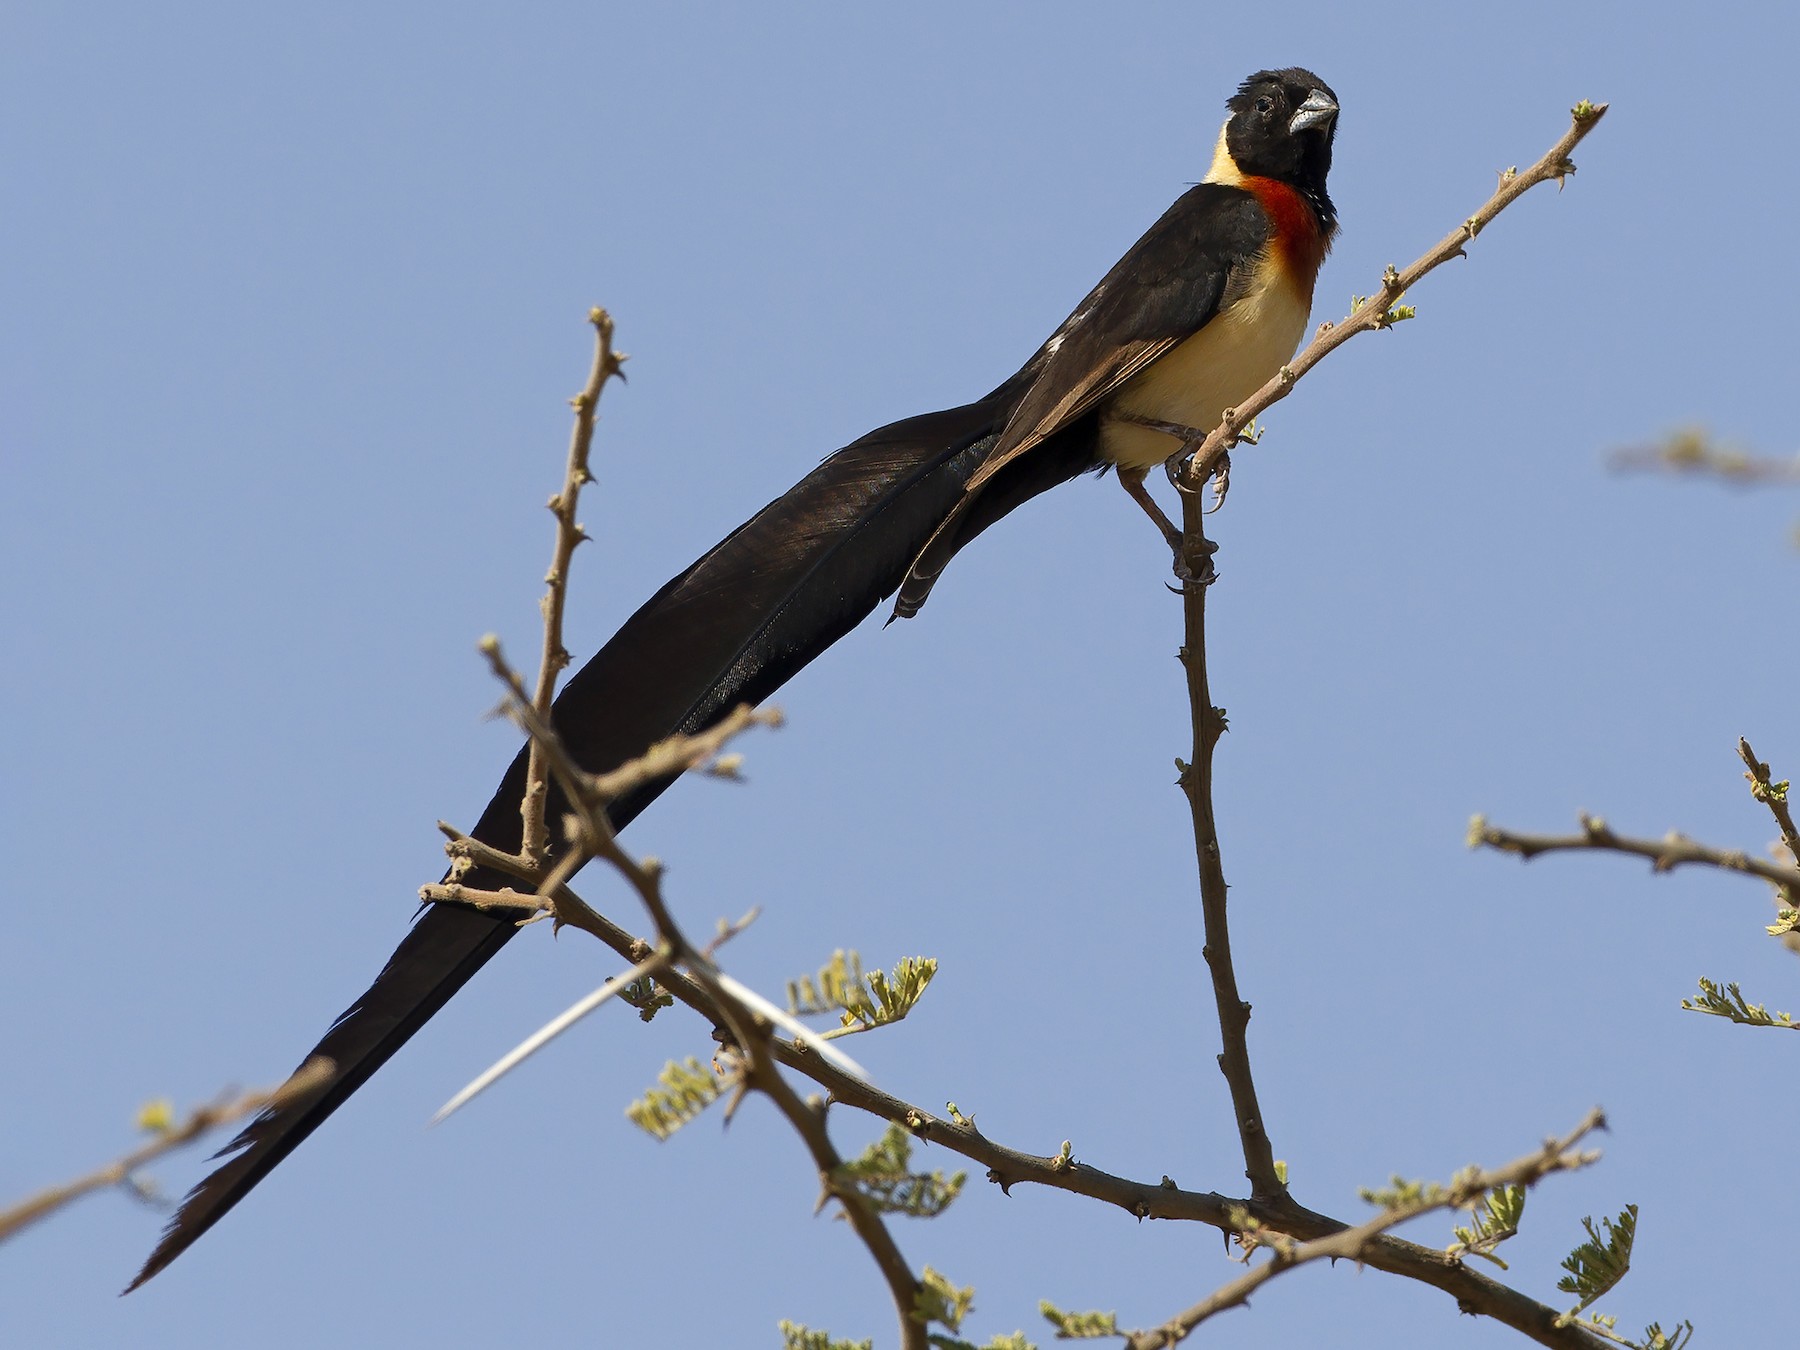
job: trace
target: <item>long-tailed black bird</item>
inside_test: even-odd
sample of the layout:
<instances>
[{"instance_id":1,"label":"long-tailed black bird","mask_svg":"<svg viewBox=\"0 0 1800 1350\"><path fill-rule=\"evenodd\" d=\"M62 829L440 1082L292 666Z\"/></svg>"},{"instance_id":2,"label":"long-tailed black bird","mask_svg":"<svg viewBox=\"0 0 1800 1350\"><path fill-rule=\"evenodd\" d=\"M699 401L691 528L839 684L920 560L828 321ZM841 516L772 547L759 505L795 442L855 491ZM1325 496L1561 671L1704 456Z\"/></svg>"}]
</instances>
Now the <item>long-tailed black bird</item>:
<instances>
[{"instance_id":1,"label":"long-tailed black bird","mask_svg":"<svg viewBox=\"0 0 1800 1350\"><path fill-rule=\"evenodd\" d=\"M761 701L897 591L896 616L915 614L949 558L990 524L1035 495L1084 472L1114 467L1138 496L1144 472L1180 449L1180 438L1145 421L1205 430L1277 372L1305 335L1316 276L1337 225L1326 185L1339 104L1327 84L1306 70L1292 68L1255 73L1231 97L1210 170L1137 241L1018 373L976 402L886 425L837 452L655 594L568 683L555 705L555 724L578 761L593 772L610 770L668 734L704 729L738 703ZM470 908L441 905L426 909L368 990L345 1011L311 1053L334 1061L338 1075L322 1093L258 1116L220 1155L230 1157L190 1193L131 1288L157 1273L218 1220L402 1046L517 931L510 921ZM472 833L501 850L517 850L525 756L519 753ZM615 802L612 819L622 828L669 785L665 780ZM502 878L475 872L472 886L503 885Z\"/></svg>"}]
</instances>

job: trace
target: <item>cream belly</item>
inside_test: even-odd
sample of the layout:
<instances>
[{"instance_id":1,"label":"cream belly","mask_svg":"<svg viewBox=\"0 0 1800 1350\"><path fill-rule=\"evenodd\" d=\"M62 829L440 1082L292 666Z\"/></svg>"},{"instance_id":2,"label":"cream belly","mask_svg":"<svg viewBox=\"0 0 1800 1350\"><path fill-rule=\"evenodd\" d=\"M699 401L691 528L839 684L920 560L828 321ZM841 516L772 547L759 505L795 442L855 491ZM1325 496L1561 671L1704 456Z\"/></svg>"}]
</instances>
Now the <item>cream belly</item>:
<instances>
[{"instance_id":1,"label":"cream belly","mask_svg":"<svg viewBox=\"0 0 1800 1350\"><path fill-rule=\"evenodd\" d=\"M1207 431L1218 425L1226 408L1237 406L1273 377L1297 350L1309 321L1309 302L1267 258L1258 265L1251 288L1196 333L1132 379L1116 397L1102 427L1101 450L1106 460L1131 469L1157 466L1181 448L1172 436L1117 419L1120 412Z\"/></svg>"}]
</instances>

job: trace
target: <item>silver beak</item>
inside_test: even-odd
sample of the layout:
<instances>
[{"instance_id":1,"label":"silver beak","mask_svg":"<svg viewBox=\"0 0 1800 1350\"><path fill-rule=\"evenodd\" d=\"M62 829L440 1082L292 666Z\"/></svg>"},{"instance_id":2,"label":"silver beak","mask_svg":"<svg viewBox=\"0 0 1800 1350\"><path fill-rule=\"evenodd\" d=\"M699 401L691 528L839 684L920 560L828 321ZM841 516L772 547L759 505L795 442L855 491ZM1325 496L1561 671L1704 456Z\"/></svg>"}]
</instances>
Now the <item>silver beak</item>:
<instances>
[{"instance_id":1,"label":"silver beak","mask_svg":"<svg viewBox=\"0 0 1800 1350\"><path fill-rule=\"evenodd\" d=\"M1319 89L1313 89L1289 122L1289 131L1296 134L1305 130L1330 123L1338 113L1340 107L1329 94Z\"/></svg>"}]
</instances>

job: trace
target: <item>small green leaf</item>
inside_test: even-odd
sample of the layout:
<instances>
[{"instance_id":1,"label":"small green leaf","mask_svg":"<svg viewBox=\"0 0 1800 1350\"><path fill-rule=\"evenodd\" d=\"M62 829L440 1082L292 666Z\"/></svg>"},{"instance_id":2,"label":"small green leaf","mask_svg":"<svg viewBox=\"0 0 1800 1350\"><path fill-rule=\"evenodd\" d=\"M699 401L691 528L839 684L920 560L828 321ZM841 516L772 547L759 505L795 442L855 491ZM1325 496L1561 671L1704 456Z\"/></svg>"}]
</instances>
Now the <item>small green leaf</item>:
<instances>
[{"instance_id":1,"label":"small green leaf","mask_svg":"<svg viewBox=\"0 0 1800 1350\"><path fill-rule=\"evenodd\" d=\"M1494 1248L1517 1233L1525 1206L1526 1190L1520 1185L1508 1185L1489 1192L1471 1207L1471 1225L1453 1227L1456 1240L1445 1251L1453 1257L1478 1256L1491 1261L1502 1269L1507 1269L1507 1263L1493 1254Z\"/></svg>"},{"instance_id":2,"label":"small green leaf","mask_svg":"<svg viewBox=\"0 0 1800 1350\"><path fill-rule=\"evenodd\" d=\"M1703 977L1699 980L1700 996L1694 999L1682 999L1682 1009L1723 1017L1738 1024L1791 1029L1800 1029L1790 1014L1778 1011L1772 1014L1762 1005L1749 1003L1744 997L1738 984L1731 981L1722 987Z\"/></svg>"},{"instance_id":3,"label":"small green leaf","mask_svg":"<svg viewBox=\"0 0 1800 1350\"><path fill-rule=\"evenodd\" d=\"M881 1212L928 1218L941 1214L959 1196L967 1180L967 1173L961 1170L946 1178L942 1171L914 1172L909 1169L913 1142L907 1131L897 1124L889 1124L882 1137L841 1168L839 1173Z\"/></svg>"},{"instance_id":4,"label":"small green leaf","mask_svg":"<svg viewBox=\"0 0 1800 1350\"><path fill-rule=\"evenodd\" d=\"M938 970L936 959L927 957L901 958L890 975L879 970L864 973L858 953L839 950L816 974L787 983L789 1010L797 1015L840 1014L841 1026L827 1035L838 1036L872 1029L902 1020L918 1002Z\"/></svg>"},{"instance_id":5,"label":"small green leaf","mask_svg":"<svg viewBox=\"0 0 1800 1350\"><path fill-rule=\"evenodd\" d=\"M135 1123L138 1129L158 1134L166 1134L174 1127L175 1119L173 1103L167 1098L158 1098L144 1104L139 1110L135 1118Z\"/></svg>"},{"instance_id":6,"label":"small green leaf","mask_svg":"<svg viewBox=\"0 0 1800 1350\"><path fill-rule=\"evenodd\" d=\"M915 1319L924 1324L939 1323L952 1332L959 1330L962 1320L972 1308L975 1292L973 1286L958 1288L946 1277L927 1264L922 1274L921 1285L913 1312Z\"/></svg>"},{"instance_id":7,"label":"small green leaf","mask_svg":"<svg viewBox=\"0 0 1800 1350\"><path fill-rule=\"evenodd\" d=\"M1615 1220L1602 1217L1603 1236L1591 1216L1582 1219L1589 1238L1573 1250L1561 1263L1567 1273L1557 1284L1558 1290L1576 1295L1580 1301L1564 1318L1576 1316L1617 1285L1629 1270L1639 1207L1630 1203Z\"/></svg>"},{"instance_id":8,"label":"small green leaf","mask_svg":"<svg viewBox=\"0 0 1800 1350\"><path fill-rule=\"evenodd\" d=\"M657 986L653 977L645 976L629 982L619 991L618 998L638 1011L641 1021L650 1022L661 1009L673 1006L674 998Z\"/></svg>"},{"instance_id":9,"label":"small green leaf","mask_svg":"<svg viewBox=\"0 0 1800 1350\"><path fill-rule=\"evenodd\" d=\"M1442 1185L1434 1181L1405 1179L1396 1174L1390 1178L1390 1184L1385 1188L1358 1188L1358 1196L1366 1202L1384 1209L1397 1209L1414 1205L1436 1203L1447 1193Z\"/></svg>"},{"instance_id":10,"label":"small green leaf","mask_svg":"<svg viewBox=\"0 0 1800 1350\"><path fill-rule=\"evenodd\" d=\"M777 1326L783 1337L783 1350L873 1350L873 1340L853 1341L833 1339L828 1332L812 1330L803 1325L783 1319Z\"/></svg>"},{"instance_id":11,"label":"small green leaf","mask_svg":"<svg viewBox=\"0 0 1800 1350\"><path fill-rule=\"evenodd\" d=\"M1092 1311L1084 1312L1065 1312L1046 1300L1040 1300L1039 1311L1056 1329L1058 1339L1095 1339L1122 1335L1116 1324L1116 1313Z\"/></svg>"},{"instance_id":12,"label":"small green leaf","mask_svg":"<svg viewBox=\"0 0 1800 1350\"><path fill-rule=\"evenodd\" d=\"M665 1140L718 1099L730 1080L691 1056L681 1063L669 1061L658 1077L659 1087L653 1088L626 1109L627 1116L642 1129L661 1140Z\"/></svg>"}]
</instances>

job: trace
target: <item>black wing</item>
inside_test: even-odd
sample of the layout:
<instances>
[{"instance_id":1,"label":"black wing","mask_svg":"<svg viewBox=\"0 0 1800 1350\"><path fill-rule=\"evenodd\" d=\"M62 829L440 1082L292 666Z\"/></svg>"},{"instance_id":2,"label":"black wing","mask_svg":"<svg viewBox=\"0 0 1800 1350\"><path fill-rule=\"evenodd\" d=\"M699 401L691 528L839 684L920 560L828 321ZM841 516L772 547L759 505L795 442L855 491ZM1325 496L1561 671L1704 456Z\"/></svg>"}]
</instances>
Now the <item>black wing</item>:
<instances>
[{"instance_id":1,"label":"black wing","mask_svg":"<svg viewBox=\"0 0 1800 1350\"><path fill-rule=\"evenodd\" d=\"M970 511L979 493L997 474L1097 408L1141 372L1201 329L1236 297L1273 235L1274 225L1255 195L1239 187L1202 182L1183 194L1122 257L1008 385L1029 384L1007 424L959 503L919 553L896 600L896 617L916 614L948 561L973 535Z\"/></svg>"},{"instance_id":2,"label":"black wing","mask_svg":"<svg viewBox=\"0 0 1800 1350\"><path fill-rule=\"evenodd\" d=\"M1239 187L1204 182L1189 190L1126 252L1026 366L1037 371L996 446L970 485L972 492L1012 459L1101 403L1162 356L1204 327L1231 299L1271 237L1274 226L1255 195Z\"/></svg>"}]
</instances>

